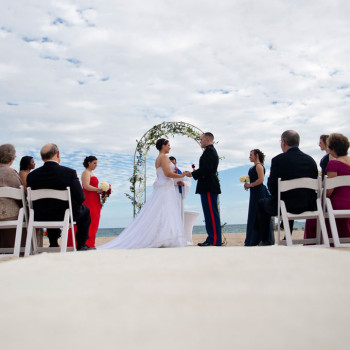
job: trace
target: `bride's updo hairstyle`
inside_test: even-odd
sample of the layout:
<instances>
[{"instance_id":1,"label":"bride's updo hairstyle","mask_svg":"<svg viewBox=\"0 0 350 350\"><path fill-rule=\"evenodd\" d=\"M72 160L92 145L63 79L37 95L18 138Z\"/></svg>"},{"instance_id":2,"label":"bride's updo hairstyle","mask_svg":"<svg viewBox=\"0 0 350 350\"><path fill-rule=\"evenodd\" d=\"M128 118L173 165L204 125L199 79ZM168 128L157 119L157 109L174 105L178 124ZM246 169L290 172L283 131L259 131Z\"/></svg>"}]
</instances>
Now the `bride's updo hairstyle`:
<instances>
[{"instance_id":1,"label":"bride's updo hairstyle","mask_svg":"<svg viewBox=\"0 0 350 350\"><path fill-rule=\"evenodd\" d=\"M264 164L265 156L265 154L261 151L258 149L253 149L252 151L256 157L258 155L259 160L261 164Z\"/></svg>"},{"instance_id":2,"label":"bride's updo hairstyle","mask_svg":"<svg viewBox=\"0 0 350 350\"><path fill-rule=\"evenodd\" d=\"M159 139L158 139L156 143L156 147L158 151L161 151L163 145L166 145L170 142L166 139L163 138Z\"/></svg>"},{"instance_id":3,"label":"bride's updo hairstyle","mask_svg":"<svg viewBox=\"0 0 350 350\"><path fill-rule=\"evenodd\" d=\"M97 160L97 158L96 157L91 155L92 156L88 156L84 159L83 166L86 168L90 167L89 166L89 162L91 162Z\"/></svg>"}]
</instances>

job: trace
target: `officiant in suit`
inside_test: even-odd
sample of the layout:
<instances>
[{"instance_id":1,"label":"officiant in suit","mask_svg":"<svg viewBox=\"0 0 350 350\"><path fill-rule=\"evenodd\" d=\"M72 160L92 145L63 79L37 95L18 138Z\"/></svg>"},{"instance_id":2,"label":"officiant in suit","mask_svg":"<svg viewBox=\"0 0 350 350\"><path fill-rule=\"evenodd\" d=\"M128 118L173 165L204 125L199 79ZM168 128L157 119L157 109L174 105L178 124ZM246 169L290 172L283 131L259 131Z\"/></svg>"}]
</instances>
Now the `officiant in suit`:
<instances>
[{"instance_id":1,"label":"officiant in suit","mask_svg":"<svg viewBox=\"0 0 350 350\"><path fill-rule=\"evenodd\" d=\"M56 144L47 144L41 148L41 155L44 165L28 174L27 181L27 186L33 190L44 189L65 190L68 186L70 187L73 218L76 223L77 227L76 237L77 241L77 250L89 250L85 243L88 238L89 226L91 221L89 209L82 204L85 198L83 191L75 170L60 165L60 153ZM68 207L68 202L52 199L41 199L33 203L35 215L35 220L42 221L58 221L63 220L65 211ZM48 236L50 243L50 247L58 247L58 239L61 233L60 229L48 229Z\"/></svg>"},{"instance_id":2,"label":"officiant in suit","mask_svg":"<svg viewBox=\"0 0 350 350\"><path fill-rule=\"evenodd\" d=\"M304 153L299 149L300 137L296 131L292 130L287 130L281 134L281 148L283 152L272 159L271 163L270 174L267 184L272 197L261 199L258 203L258 207L255 225L255 229L260 232L262 239L259 245L271 245L268 239L269 228L271 216L277 216L278 204L278 177L282 180L288 180L305 177L317 179L318 175L317 165L312 157ZM311 211L316 210L316 192L313 190L300 188L281 193L281 198L286 204L287 211L296 214L306 211ZM290 228L292 233L293 227Z\"/></svg>"},{"instance_id":3,"label":"officiant in suit","mask_svg":"<svg viewBox=\"0 0 350 350\"><path fill-rule=\"evenodd\" d=\"M222 242L220 217L218 206L218 196L221 192L219 181L217 175L217 170L219 162L219 157L213 145L214 137L212 133L206 132L200 136L200 146L205 149L199 161L199 168L195 170L191 173L192 177L197 181L196 193L200 194L203 211L205 219L206 228L208 236L205 242L197 244L200 246L221 246Z\"/></svg>"}]
</instances>

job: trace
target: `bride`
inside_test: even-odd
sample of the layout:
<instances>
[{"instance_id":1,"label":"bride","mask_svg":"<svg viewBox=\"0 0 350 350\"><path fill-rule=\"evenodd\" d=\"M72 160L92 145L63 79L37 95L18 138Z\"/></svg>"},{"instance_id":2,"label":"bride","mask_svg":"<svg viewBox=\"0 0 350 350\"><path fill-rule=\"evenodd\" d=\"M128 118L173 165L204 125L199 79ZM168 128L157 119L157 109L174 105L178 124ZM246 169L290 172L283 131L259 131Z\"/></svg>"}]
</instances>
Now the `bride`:
<instances>
[{"instance_id":1,"label":"bride","mask_svg":"<svg viewBox=\"0 0 350 350\"><path fill-rule=\"evenodd\" d=\"M174 174L174 166L170 161L167 155L170 150L170 144L168 140L161 138L156 143L156 147L159 153L155 163L157 178L153 185L154 189L152 194L136 217L122 232L119 236L104 245L97 247L97 249L129 249L146 248L169 247L183 247L187 245L181 217L181 209L178 203L176 189L174 185L174 179L182 178L190 173Z\"/></svg>"}]
</instances>

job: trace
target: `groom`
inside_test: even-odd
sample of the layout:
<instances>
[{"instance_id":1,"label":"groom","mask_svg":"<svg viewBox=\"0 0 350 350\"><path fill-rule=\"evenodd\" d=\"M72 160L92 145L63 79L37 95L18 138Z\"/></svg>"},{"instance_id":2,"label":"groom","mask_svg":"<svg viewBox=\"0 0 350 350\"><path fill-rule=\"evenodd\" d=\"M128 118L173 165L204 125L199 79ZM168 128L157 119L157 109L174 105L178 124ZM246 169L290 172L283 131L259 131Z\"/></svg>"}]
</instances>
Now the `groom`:
<instances>
[{"instance_id":1,"label":"groom","mask_svg":"<svg viewBox=\"0 0 350 350\"><path fill-rule=\"evenodd\" d=\"M198 246L221 246L222 243L220 219L218 207L218 194L221 193L219 181L217 175L217 170L219 162L219 157L213 145L214 137L212 133L206 132L200 136L200 146L205 149L199 161L199 168L190 173L195 180L198 180L196 191L197 194L200 194L205 220L206 228L208 236L204 243L199 243Z\"/></svg>"}]
</instances>

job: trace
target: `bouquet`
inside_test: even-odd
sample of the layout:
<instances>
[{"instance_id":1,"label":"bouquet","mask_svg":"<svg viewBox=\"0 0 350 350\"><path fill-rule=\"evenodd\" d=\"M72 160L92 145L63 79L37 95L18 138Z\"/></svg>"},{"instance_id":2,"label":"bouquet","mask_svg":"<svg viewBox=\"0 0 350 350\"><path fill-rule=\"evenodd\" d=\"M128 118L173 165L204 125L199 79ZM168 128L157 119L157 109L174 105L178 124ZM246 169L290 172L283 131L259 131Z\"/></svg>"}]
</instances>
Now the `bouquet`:
<instances>
[{"instance_id":1,"label":"bouquet","mask_svg":"<svg viewBox=\"0 0 350 350\"><path fill-rule=\"evenodd\" d=\"M99 189L103 191L101 194L101 202L102 208L104 204L109 196L110 196L112 192L111 185L106 182L101 182L99 186Z\"/></svg>"},{"instance_id":2,"label":"bouquet","mask_svg":"<svg viewBox=\"0 0 350 350\"><path fill-rule=\"evenodd\" d=\"M244 176L240 176L240 182L242 182L246 183L250 181L250 179L248 175L242 175Z\"/></svg>"},{"instance_id":3,"label":"bouquet","mask_svg":"<svg viewBox=\"0 0 350 350\"><path fill-rule=\"evenodd\" d=\"M195 166L196 165L192 164L192 169L195 170Z\"/></svg>"}]
</instances>

